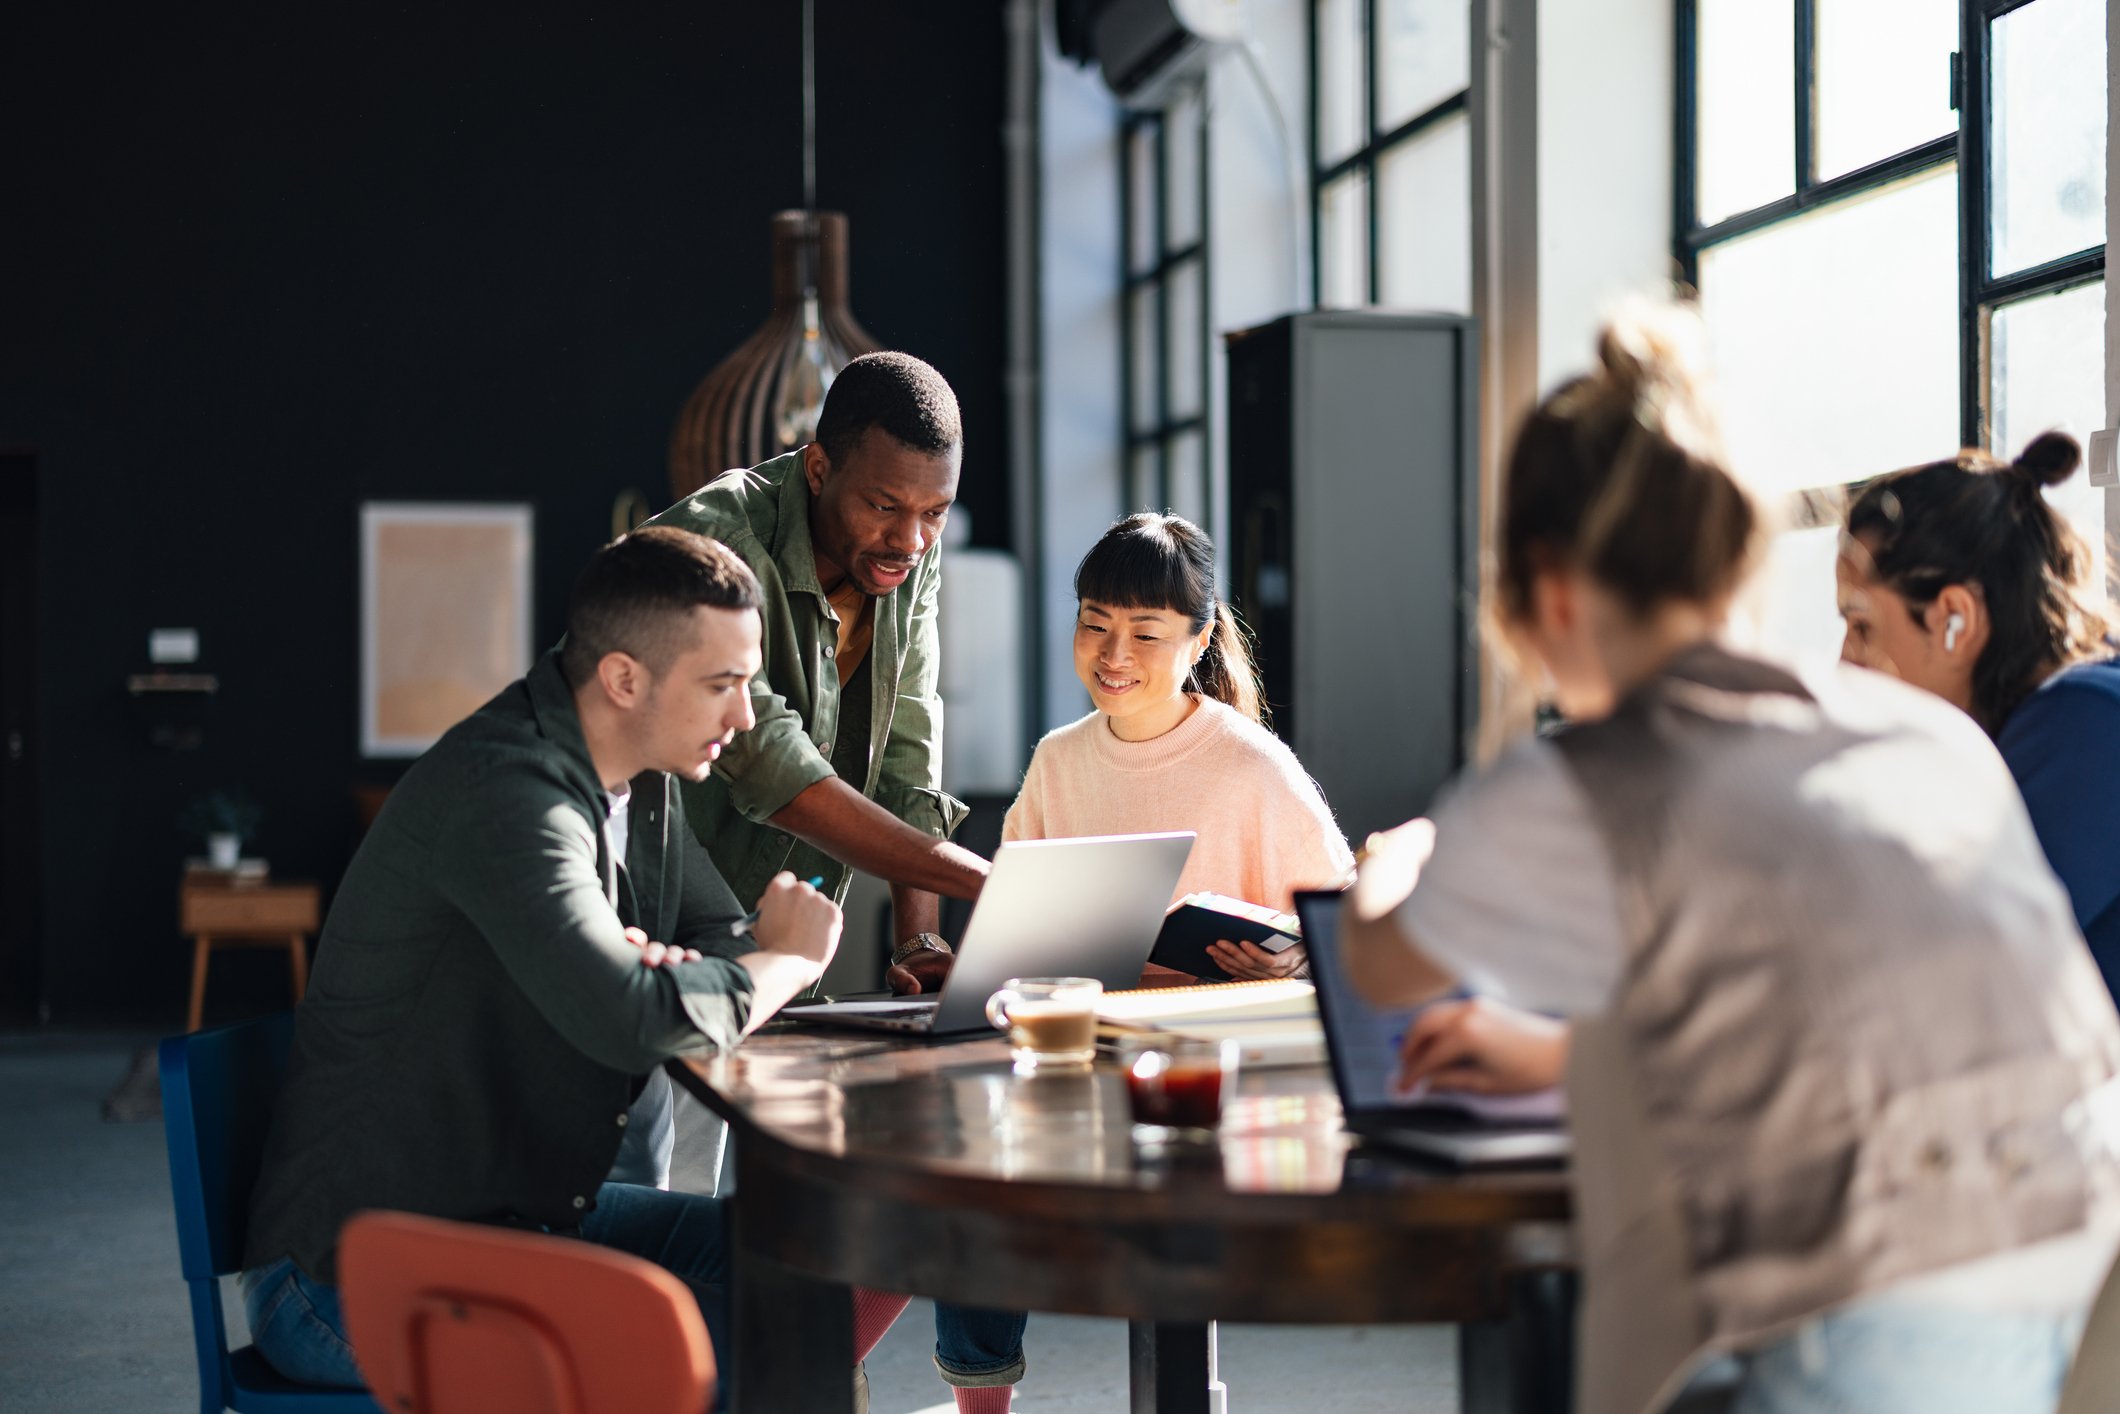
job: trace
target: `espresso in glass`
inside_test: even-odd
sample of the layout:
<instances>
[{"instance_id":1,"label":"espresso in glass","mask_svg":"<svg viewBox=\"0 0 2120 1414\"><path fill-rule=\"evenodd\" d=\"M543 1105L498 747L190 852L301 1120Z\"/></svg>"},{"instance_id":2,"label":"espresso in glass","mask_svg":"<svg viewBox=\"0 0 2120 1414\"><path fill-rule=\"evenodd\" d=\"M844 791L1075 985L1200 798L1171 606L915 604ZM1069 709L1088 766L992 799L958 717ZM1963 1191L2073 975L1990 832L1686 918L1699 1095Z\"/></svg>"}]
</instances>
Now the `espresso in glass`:
<instances>
[{"instance_id":1,"label":"espresso in glass","mask_svg":"<svg viewBox=\"0 0 2120 1414\"><path fill-rule=\"evenodd\" d=\"M1210 1139L1221 1119L1226 1098L1235 1085L1240 1049L1235 1041L1168 1036L1135 1051L1125 1069L1126 1088L1136 1136L1145 1139Z\"/></svg>"},{"instance_id":2,"label":"espresso in glass","mask_svg":"<svg viewBox=\"0 0 2120 1414\"><path fill-rule=\"evenodd\" d=\"M1097 1007L1103 985L1091 977L1012 978L990 998L986 1011L990 1024L1007 1032L1015 1069L1022 1074L1053 1067L1087 1067L1093 1058Z\"/></svg>"}]
</instances>

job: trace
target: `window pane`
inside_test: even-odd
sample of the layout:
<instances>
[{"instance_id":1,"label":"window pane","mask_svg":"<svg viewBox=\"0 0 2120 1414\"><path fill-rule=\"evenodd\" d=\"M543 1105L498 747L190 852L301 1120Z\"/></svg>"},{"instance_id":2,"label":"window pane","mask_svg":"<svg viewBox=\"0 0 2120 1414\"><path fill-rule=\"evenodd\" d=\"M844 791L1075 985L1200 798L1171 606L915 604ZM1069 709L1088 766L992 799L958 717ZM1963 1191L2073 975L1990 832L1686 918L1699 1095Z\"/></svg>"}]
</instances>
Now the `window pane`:
<instances>
[{"instance_id":1,"label":"window pane","mask_svg":"<svg viewBox=\"0 0 2120 1414\"><path fill-rule=\"evenodd\" d=\"M1745 590L1733 619L1749 629L1753 646L1782 661L1808 667L1828 665L1838 656L1844 630L1838 614L1835 572L1840 536L1838 524L1785 531L1774 537L1757 575Z\"/></svg>"},{"instance_id":2,"label":"window pane","mask_svg":"<svg viewBox=\"0 0 2120 1414\"><path fill-rule=\"evenodd\" d=\"M1202 130L1202 101L1198 88L1190 88L1171 103L1166 113L1165 249L1180 249L1199 240L1203 176L1199 159Z\"/></svg>"},{"instance_id":3,"label":"window pane","mask_svg":"<svg viewBox=\"0 0 2120 1414\"><path fill-rule=\"evenodd\" d=\"M1377 0L1378 41L1375 50L1378 130L1386 133L1470 85L1470 17L1468 0Z\"/></svg>"},{"instance_id":4,"label":"window pane","mask_svg":"<svg viewBox=\"0 0 2120 1414\"><path fill-rule=\"evenodd\" d=\"M2104 0L2038 0L1991 23L1993 104L1991 126L1994 274L2005 274L2105 243L2106 215L2106 61Z\"/></svg>"},{"instance_id":5,"label":"window pane","mask_svg":"<svg viewBox=\"0 0 2120 1414\"><path fill-rule=\"evenodd\" d=\"M1174 421L1201 414L1203 408L1205 359L1201 321L1204 271L1201 260L1189 259L1170 273L1167 288L1166 356L1168 361L1168 418Z\"/></svg>"},{"instance_id":6,"label":"window pane","mask_svg":"<svg viewBox=\"0 0 2120 1414\"><path fill-rule=\"evenodd\" d=\"M1794 10L1791 0L1699 0L1697 37L1698 188L1699 221L1703 226L1794 193Z\"/></svg>"},{"instance_id":7,"label":"window pane","mask_svg":"<svg viewBox=\"0 0 2120 1414\"><path fill-rule=\"evenodd\" d=\"M1152 442L1135 449L1130 458L1125 513L1161 508L1160 473L1160 447Z\"/></svg>"},{"instance_id":8,"label":"window pane","mask_svg":"<svg viewBox=\"0 0 2120 1414\"><path fill-rule=\"evenodd\" d=\"M1366 174L1356 169L1320 190L1318 269L1320 277L1320 303L1327 307L1354 307L1368 304L1368 227Z\"/></svg>"},{"instance_id":9,"label":"window pane","mask_svg":"<svg viewBox=\"0 0 2120 1414\"><path fill-rule=\"evenodd\" d=\"M1151 119L1130 128L1125 138L1129 208L1128 269L1137 272L1151 268L1157 260L1156 200L1158 175L1155 136L1159 125Z\"/></svg>"},{"instance_id":10,"label":"window pane","mask_svg":"<svg viewBox=\"0 0 2120 1414\"><path fill-rule=\"evenodd\" d=\"M1470 314L1471 274L1470 122L1466 117L1453 117L1390 149L1379 157L1377 187L1379 206L1379 275L1381 302L1394 306Z\"/></svg>"},{"instance_id":11,"label":"window pane","mask_svg":"<svg viewBox=\"0 0 2120 1414\"><path fill-rule=\"evenodd\" d=\"M1820 179L1835 177L1955 132L1958 124L1949 102L1949 59L1958 47L1958 8L1954 0L1819 0L1817 16L1817 162Z\"/></svg>"},{"instance_id":12,"label":"window pane","mask_svg":"<svg viewBox=\"0 0 2120 1414\"><path fill-rule=\"evenodd\" d=\"M1992 449L2005 458L2012 458L2033 438L2046 430L2063 429L2087 446L2090 435L2104 426L2105 286L2102 281L2000 307L1993 312L1989 323L1990 417ZM2101 584L2104 561L2103 490L2091 487L2082 471L2047 495L2092 543Z\"/></svg>"},{"instance_id":13,"label":"window pane","mask_svg":"<svg viewBox=\"0 0 2120 1414\"><path fill-rule=\"evenodd\" d=\"M1317 148L1320 161L1328 166L1351 153L1367 141L1363 54L1364 0L1318 0L1315 6L1317 94Z\"/></svg>"},{"instance_id":14,"label":"window pane","mask_svg":"<svg viewBox=\"0 0 2120 1414\"><path fill-rule=\"evenodd\" d=\"M1132 430L1139 432L1156 428L1162 422L1162 406L1159 394L1162 350L1157 336L1155 287L1151 285L1136 290L1130 297L1131 340Z\"/></svg>"},{"instance_id":15,"label":"window pane","mask_svg":"<svg viewBox=\"0 0 2120 1414\"><path fill-rule=\"evenodd\" d=\"M1205 527L1208 519L1205 442L1204 434L1196 431L1183 434L1171 443L1170 504L1164 508Z\"/></svg>"},{"instance_id":16,"label":"window pane","mask_svg":"<svg viewBox=\"0 0 2120 1414\"><path fill-rule=\"evenodd\" d=\"M1721 397L1729 452L1737 469L1769 492L1835 485L1948 454L1959 441L1956 170L1948 166L1702 252L1700 288Z\"/></svg>"}]
</instances>

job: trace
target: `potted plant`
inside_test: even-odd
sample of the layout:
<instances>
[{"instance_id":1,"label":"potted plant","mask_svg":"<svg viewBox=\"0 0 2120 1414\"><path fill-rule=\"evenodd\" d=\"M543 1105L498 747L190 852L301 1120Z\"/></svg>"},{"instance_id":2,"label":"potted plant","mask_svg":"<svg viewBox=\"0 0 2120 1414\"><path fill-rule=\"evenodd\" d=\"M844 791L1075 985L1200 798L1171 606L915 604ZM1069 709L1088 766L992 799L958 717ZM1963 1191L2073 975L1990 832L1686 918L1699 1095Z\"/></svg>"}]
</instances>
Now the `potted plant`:
<instances>
[{"instance_id":1,"label":"potted plant","mask_svg":"<svg viewBox=\"0 0 2120 1414\"><path fill-rule=\"evenodd\" d=\"M204 841L209 861L213 868L232 871L238 866L244 842L254 836L261 822L262 811L255 801L240 789L213 791L194 799L180 816L179 825L185 832Z\"/></svg>"}]
</instances>

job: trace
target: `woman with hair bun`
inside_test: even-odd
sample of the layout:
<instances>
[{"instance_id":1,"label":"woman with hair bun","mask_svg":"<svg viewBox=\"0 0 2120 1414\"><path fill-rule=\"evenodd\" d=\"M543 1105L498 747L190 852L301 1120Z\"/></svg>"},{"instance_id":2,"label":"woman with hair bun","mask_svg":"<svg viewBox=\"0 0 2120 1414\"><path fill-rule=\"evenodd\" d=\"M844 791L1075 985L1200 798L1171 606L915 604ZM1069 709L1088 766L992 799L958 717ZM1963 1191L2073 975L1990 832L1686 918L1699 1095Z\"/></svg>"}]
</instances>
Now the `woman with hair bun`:
<instances>
[{"instance_id":1,"label":"woman with hair bun","mask_svg":"<svg viewBox=\"0 0 2120 1414\"><path fill-rule=\"evenodd\" d=\"M1583 1414L1629 1414L1663 1406L1719 1355L1737 1359L1734 1414L1982 1414L2053 1409L2088 1305L2120 1241L2120 1026L2006 768L1965 714L1887 677L1843 665L1805 676L1725 647L1722 627L1764 537L1759 506L1728 470L1694 365L1699 325L1675 312L1638 315L1607 329L1597 369L1549 397L1520 429L1500 490L1500 620L1551 681L1569 727L1519 744L1454 788L1434 817L1374 839L1342 912L1345 956L1353 980L1381 1004L1422 1003L1458 984L1570 1020L1548 1039L1566 1060L1577 1242L1586 1278L1575 1397ZM1418 1025L1404 1044L1402 1080L1428 1065Z\"/></svg>"},{"instance_id":2,"label":"woman with hair bun","mask_svg":"<svg viewBox=\"0 0 2120 1414\"><path fill-rule=\"evenodd\" d=\"M2120 665L2110 610L2093 579L2095 562L2088 546L2041 492L2068 480L2082 460L2075 440L2049 431L2008 464L1975 452L1881 477L1864 487L1849 507L1838 571L1845 660L1880 669L1937 694L1970 714L1995 741L2018 784L2046 857L2060 878L2109 989L2120 983Z\"/></svg>"}]
</instances>

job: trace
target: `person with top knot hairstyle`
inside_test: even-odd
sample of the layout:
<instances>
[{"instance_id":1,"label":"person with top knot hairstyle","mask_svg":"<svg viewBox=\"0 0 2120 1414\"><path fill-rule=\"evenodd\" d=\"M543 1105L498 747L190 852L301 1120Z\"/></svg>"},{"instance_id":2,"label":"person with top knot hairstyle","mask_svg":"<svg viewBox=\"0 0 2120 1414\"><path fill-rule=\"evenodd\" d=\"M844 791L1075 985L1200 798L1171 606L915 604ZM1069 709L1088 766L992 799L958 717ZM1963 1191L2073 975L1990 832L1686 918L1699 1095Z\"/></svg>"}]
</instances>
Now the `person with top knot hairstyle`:
<instances>
[{"instance_id":1,"label":"person with top knot hairstyle","mask_svg":"<svg viewBox=\"0 0 2120 1414\"><path fill-rule=\"evenodd\" d=\"M2018 787L2047 860L2060 879L2109 991L2120 985L2120 646L2113 637L2120 622L2100 588L2090 547L2042 493L2067 481L2081 463L2079 444L2063 432L2047 432L2009 463L1976 451L1885 475L1863 485L1848 507L1836 570L1844 661L1882 671L1936 694L1971 715L1995 742ZM1419 1052L1413 1074L1441 1087L1506 1094L1558 1084L1566 1050L1561 1023L1478 997L1427 1009L1414 1027Z\"/></svg>"},{"instance_id":2,"label":"person with top knot hairstyle","mask_svg":"<svg viewBox=\"0 0 2120 1414\"><path fill-rule=\"evenodd\" d=\"M1518 743L1455 786L1433 816L1374 838L1343 909L1342 943L1350 976L1379 1005L1424 1004L1457 984L1566 1019L1542 1037L1549 1066L1565 1074L1584 1304L1575 1388L1581 1414L1661 1409L1718 1356L1736 1360L1733 1414L1983 1414L2054 1409L2087 1310L2120 1238L2120 1023L2006 766L1974 721L1931 694L1848 664L1802 674L1729 647L1724 626L1769 531L1761 505L1728 467L1699 368L1700 325L1679 310L1641 310L1606 329L1595 370L1549 396L1519 430L1499 492L1498 610L1512 642L1547 674L1568 726ZM1974 618L1966 592L1925 627L1963 652ZM1402 1048L1401 1084L1433 1073L1434 1037L1415 1025Z\"/></svg>"},{"instance_id":3,"label":"person with top knot hairstyle","mask_svg":"<svg viewBox=\"0 0 2120 1414\"><path fill-rule=\"evenodd\" d=\"M2046 857L2062 881L2109 990L2120 982L2120 659L2112 610L2097 582L2091 549L2042 492L2067 480L2082 462L2078 443L2061 432L2036 437L2011 464L1974 452L1884 476L1864 486L1849 507L1838 571L1844 659L1887 672L1941 696L1971 715L1995 741L2021 791Z\"/></svg>"}]
</instances>

